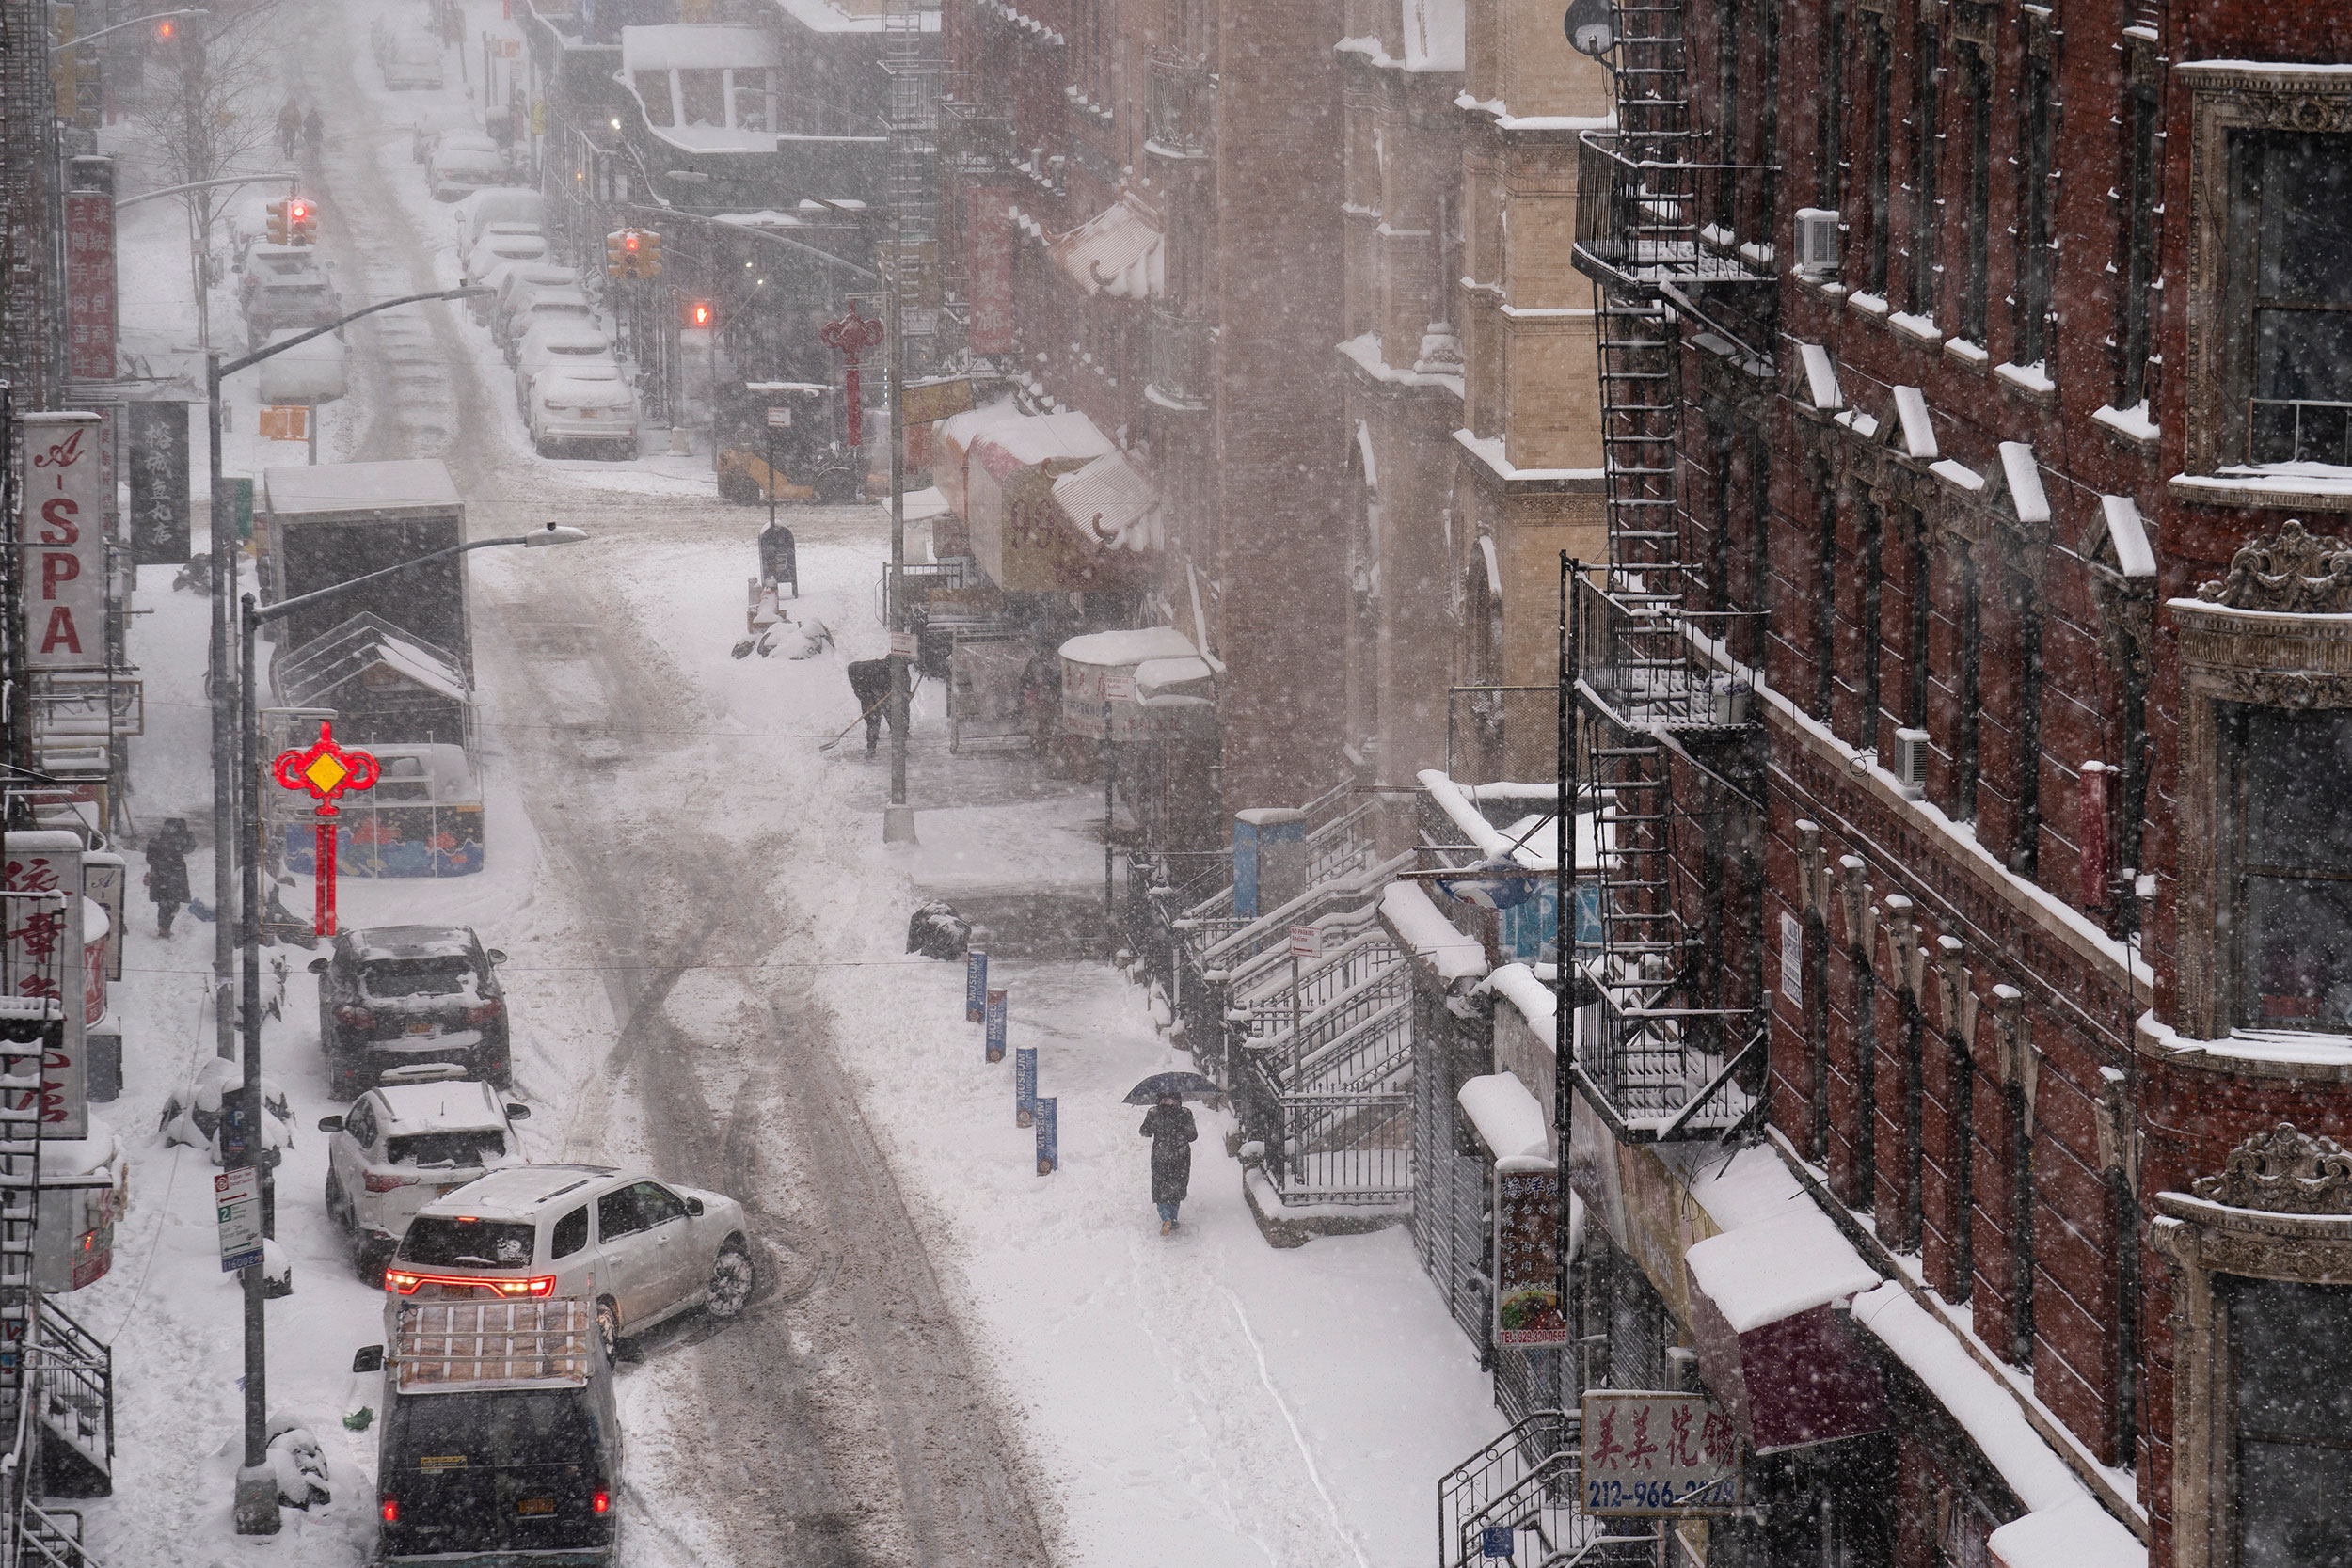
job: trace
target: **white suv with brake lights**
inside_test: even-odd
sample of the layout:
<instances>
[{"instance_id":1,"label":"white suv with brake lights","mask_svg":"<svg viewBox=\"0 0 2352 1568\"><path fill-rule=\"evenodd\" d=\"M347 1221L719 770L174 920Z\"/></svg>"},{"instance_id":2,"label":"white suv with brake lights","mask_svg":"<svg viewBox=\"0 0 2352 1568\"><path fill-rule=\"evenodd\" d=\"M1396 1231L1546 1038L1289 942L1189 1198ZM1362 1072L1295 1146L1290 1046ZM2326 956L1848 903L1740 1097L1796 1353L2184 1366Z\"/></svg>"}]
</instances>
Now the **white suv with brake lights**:
<instances>
[{"instance_id":1,"label":"white suv with brake lights","mask_svg":"<svg viewBox=\"0 0 2352 1568\"><path fill-rule=\"evenodd\" d=\"M724 1195L658 1182L642 1173L588 1165L523 1165L496 1171L427 1203L413 1217L383 1280L390 1307L404 1300L582 1297L592 1301L609 1353L623 1339L700 1305L717 1319L735 1319L749 1303L756 1281L743 1208Z\"/></svg>"},{"instance_id":2,"label":"white suv with brake lights","mask_svg":"<svg viewBox=\"0 0 2352 1568\"><path fill-rule=\"evenodd\" d=\"M523 1162L512 1123L530 1115L527 1106L504 1102L490 1085L463 1078L462 1069L450 1064L431 1064L389 1070L382 1086L358 1097L344 1114L321 1118L318 1130L330 1134L325 1201L329 1219L351 1234L355 1267L369 1283L380 1283L382 1272L416 1212L429 1202L477 1180L490 1170Z\"/></svg>"}]
</instances>

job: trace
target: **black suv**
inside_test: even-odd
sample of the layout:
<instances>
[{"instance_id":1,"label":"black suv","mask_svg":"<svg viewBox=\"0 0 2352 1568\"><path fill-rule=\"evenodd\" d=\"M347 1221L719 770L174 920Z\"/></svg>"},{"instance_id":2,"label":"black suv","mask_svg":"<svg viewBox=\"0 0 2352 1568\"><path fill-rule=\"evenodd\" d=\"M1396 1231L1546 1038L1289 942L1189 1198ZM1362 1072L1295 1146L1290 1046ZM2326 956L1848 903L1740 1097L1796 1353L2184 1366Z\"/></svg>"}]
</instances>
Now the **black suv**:
<instances>
[{"instance_id":1,"label":"black suv","mask_svg":"<svg viewBox=\"0 0 2352 1568\"><path fill-rule=\"evenodd\" d=\"M309 968L318 975L321 1037L337 1100L350 1100L381 1082L400 1082L406 1068L454 1062L471 1076L503 1088L511 1083L508 1016L495 967L505 960L502 951L484 948L472 928L400 925L347 931L336 936L330 957L313 959Z\"/></svg>"}]
</instances>

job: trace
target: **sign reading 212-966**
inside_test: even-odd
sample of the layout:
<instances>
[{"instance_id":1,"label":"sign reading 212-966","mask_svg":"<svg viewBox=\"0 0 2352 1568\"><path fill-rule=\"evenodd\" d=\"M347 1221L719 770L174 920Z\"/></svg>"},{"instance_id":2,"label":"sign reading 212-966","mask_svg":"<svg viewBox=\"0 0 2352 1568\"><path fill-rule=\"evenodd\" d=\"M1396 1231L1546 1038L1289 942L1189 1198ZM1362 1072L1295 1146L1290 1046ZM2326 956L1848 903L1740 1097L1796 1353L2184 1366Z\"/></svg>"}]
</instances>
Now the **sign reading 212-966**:
<instances>
[{"instance_id":1,"label":"sign reading 212-966","mask_svg":"<svg viewBox=\"0 0 2352 1568\"><path fill-rule=\"evenodd\" d=\"M1587 1390L1581 1405L1580 1468L1583 1513L1598 1515L1700 1514L1730 1512L1741 1506L1739 1442L1731 1419L1702 1393Z\"/></svg>"}]
</instances>

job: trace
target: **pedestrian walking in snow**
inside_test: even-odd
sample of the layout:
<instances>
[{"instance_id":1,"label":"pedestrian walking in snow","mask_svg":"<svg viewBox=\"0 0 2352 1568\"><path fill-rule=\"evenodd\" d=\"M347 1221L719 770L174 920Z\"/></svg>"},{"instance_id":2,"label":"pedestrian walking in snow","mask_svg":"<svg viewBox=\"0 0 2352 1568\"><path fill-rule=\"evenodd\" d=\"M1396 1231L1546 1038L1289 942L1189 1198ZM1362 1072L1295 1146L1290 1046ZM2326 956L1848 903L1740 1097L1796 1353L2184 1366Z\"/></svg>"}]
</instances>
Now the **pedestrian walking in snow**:
<instances>
[{"instance_id":1,"label":"pedestrian walking in snow","mask_svg":"<svg viewBox=\"0 0 2352 1568\"><path fill-rule=\"evenodd\" d=\"M305 116L302 124L302 135L308 154L315 159L322 146L324 131L323 119L317 108L313 105Z\"/></svg>"},{"instance_id":2,"label":"pedestrian walking in snow","mask_svg":"<svg viewBox=\"0 0 2352 1568\"><path fill-rule=\"evenodd\" d=\"M172 923L180 908L189 900L190 889L185 856L197 844L183 818L168 818L145 847L148 867L144 879L148 892L157 910L157 936L167 940L171 935Z\"/></svg>"},{"instance_id":3,"label":"pedestrian walking in snow","mask_svg":"<svg viewBox=\"0 0 2352 1568\"><path fill-rule=\"evenodd\" d=\"M290 160L294 156L303 123L302 112L297 103L291 96L278 113L277 124L281 153Z\"/></svg>"},{"instance_id":4,"label":"pedestrian walking in snow","mask_svg":"<svg viewBox=\"0 0 2352 1568\"><path fill-rule=\"evenodd\" d=\"M1152 1197L1162 1221L1161 1235L1168 1235L1178 1228L1180 1205L1187 1196L1191 1160L1190 1146L1198 1137L1195 1117L1176 1094L1163 1094L1144 1119L1138 1134L1152 1139L1151 1162Z\"/></svg>"}]
</instances>

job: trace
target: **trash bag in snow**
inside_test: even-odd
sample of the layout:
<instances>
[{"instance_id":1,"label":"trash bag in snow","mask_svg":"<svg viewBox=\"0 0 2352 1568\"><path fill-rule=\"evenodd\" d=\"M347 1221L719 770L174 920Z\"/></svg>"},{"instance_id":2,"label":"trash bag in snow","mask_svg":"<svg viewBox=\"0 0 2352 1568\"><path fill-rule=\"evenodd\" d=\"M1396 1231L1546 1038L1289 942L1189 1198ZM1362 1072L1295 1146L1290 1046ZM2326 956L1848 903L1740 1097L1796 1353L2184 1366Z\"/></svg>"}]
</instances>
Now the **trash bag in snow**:
<instances>
[{"instance_id":1,"label":"trash bag in snow","mask_svg":"<svg viewBox=\"0 0 2352 1568\"><path fill-rule=\"evenodd\" d=\"M272 1418L266 1457L277 1482L281 1505L306 1510L314 1505L331 1502L328 1463L316 1437L307 1429L282 1416Z\"/></svg>"},{"instance_id":2,"label":"trash bag in snow","mask_svg":"<svg viewBox=\"0 0 2352 1568\"><path fill-rule=\"evenodd\" d=\"M964 957L970 935L970 925L946 902L934 900L918 908L910 919L906 951L943 960L958 960Z\"/></svg>"}]
</instances>

